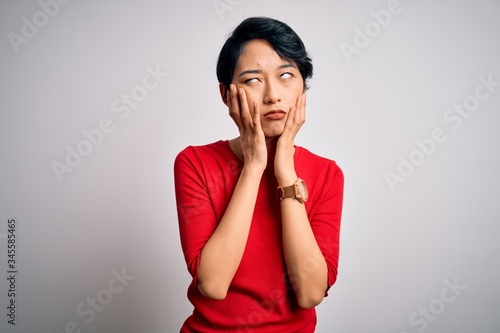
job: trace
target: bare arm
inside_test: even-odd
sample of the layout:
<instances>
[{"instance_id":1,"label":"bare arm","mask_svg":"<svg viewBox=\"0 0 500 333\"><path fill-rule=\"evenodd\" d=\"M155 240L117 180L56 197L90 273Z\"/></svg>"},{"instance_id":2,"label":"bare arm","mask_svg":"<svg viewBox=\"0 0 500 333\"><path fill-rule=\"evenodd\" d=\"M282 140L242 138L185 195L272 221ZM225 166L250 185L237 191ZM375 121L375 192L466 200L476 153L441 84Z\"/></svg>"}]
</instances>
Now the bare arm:
<instances>
[{"instance_id":1,"label":"bare arm","mask_svg":"<svg viewBox=\"0 0 500 333\"><path fill-rule=\"evenodd\" d=\"M249 109L244 89L238 90L232 84L228 98L229 113L237 125L240 132L240 141L244 156L244 165L231 199L225 213L214 232L205 245L201 253L200 262L198 266L198 288L204 296L215 299L224 299L231 282L241 261L248 237L260 181L267 162L267 152L264 135L260 123L260 113L255 103L251 111Z\"/></svg>"},{"instance_id":2,"label":"bare arm","mask_svg":"<svg viewBox=\"0 0 500 333\"><path fill-rule=\"evenodd\" d=\"M327 266L313 233L303 204L292 198L283 199L281 205L283 232L283 242L285 258L287 265L288 273L298 301L299 306L306 308L310 308L317 305L322 301L328 286L327 281Z\"/></svg>"},{"instance_id":3,"label":"bare arm","mask_svg":"<svg viewBox=\"0 0 500 333\"><path fill-rule=\"evenodd\" d=\"M322 301L328 285L328 270L326 262L318 245L310 225L304 204L291 198L281 200L282 225L284 253L289 276L297 298L299 306L306 308L314 307ZM290 110L284 131L278 141L275 162L275 173L279 186L290 186L297 178L294 167L294 139L300 128L305 121L305 93L298 99L295 107Z\"/></svg>"},{"instance_id":4,"label":"bare arm","mask_svg":"<svg viewBox=\"0 0 500 333\"><path fill-rule=\"evenodd\" d=\"M223 217L215 231L205 245L202 251L200 261L198 268L198 287L202 294L209 298L218 299L224 299L230 284L239 265L245 248L248 236L259 184L262 173L257 170L253 170L244 167L238 181L227 209Z\"/></svg>"}]
</instances>

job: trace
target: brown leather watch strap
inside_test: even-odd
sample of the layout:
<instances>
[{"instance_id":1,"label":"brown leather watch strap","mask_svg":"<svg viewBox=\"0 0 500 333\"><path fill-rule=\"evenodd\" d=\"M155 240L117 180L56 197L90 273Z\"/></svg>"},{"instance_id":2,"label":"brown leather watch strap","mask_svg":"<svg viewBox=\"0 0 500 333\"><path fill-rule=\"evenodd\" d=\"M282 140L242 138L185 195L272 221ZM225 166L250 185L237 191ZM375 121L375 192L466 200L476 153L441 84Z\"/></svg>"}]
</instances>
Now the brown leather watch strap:
<instances>
[{"instance_id":1,"label":"brown leather watch strap","mask_svg":"<svg viewBox=\"0 0 500 333\"><path fill-rule=\"evenodd\" d=\"M290 185L292 186L280 187L283 192L280 198L280 200L287 198L295 198L295 191L294 186L296 185Z\"/></svg>"}]
</instances>

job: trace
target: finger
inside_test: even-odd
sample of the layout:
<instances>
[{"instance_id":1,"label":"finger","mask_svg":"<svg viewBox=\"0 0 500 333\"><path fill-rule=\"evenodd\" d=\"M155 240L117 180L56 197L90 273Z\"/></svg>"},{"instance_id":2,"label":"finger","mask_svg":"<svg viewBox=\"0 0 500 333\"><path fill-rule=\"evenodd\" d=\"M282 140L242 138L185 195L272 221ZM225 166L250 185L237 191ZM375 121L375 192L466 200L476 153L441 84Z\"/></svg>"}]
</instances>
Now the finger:
<instances>
[{"instance_id":1,"label":"finger","mask_svg":"<svg viewBox=\"0 0 500 333\"><path fill-rule=\"evenodd\" d=\"M290 108L287 117L282 135L284 137L294 137L298 132L305 121L305 92L297 97L296 104Z\"/></svg>"},{"instance_id":2,"label":"finger","mask_svg":"<svg viewBox=\"0 0 500 333\"><path fill-rule=\"evenodd\" d=\"M232 101L231 84L228 89L226 94L227 96L227 105L229 114L232 118Z\"/></svg>"},{"instance_id":3,"label":"finger","mask_svg":"<svg viewBox=\"0 0 500 333\"><path fill-rule=\"evenodd\" d=\"M239 90L239 105L242 122L242 125L247 128L252 128L253 126L253 122L248 105L248 103L245 91L242 87Z\"/></svg>"},{"instance_id":4,"label":"finger","mask_svg":"<svg viewBox=\"0 0 500 333\"><path fill-rule=\"evenodd\" d=\"M237 90L234 84L230 84L230 89L228 95L228 99L229 113L231 117L236 124L239 129L241 128L242 124L240 110L239 104L239 100L237 94Z\"/></svg>"},{"instance_id":5,"label":"finger","mask_svg":"<svg viewBox=\"0 0 500 333\"><path fill-rule=\"evenodd\" d=\"M293 122L295 126L301 127L305 121L306 96L304 92L297 98L297 102L296 102L294 115Z\"/></svg>"},{"instance_id":6,"label":"finger","mask_svg":"<svg viewBox=\"0 0 500 333\"><path fill-rule=\"evenodd\" d=\"M239 116L240 110L239 105L239 101L237 93L237 90L235 85L231 84L230 87L231 105L231 110L235 116L236 115Z\"/></svg>"},{"instance_id":7,"label":"finger","mask_svg":"<svg viewBox=\"0 0 500 333\"><path fill-rule=\"evenodd\" d=\"M296 111L296 106L292 106L289 111L285 122L283 134L288 134L293 128Z\"/></svg>"},{"instance_id":8,"label":"finger","mask_svg":"<svg viewBox=\"0 0 500 333\"><path fill-rule=\"evenodd\" d=\"M300 95L298 103L300 105L297 105L298 117L296 115L297 120L299 121L301 126L303 125L306 120L306 104L307 96L305 92Z\"/></svg>"},{"instance_id":9,"label":"finger","mask_svg":"<svg viewBox=\"0 0 500 333\"><path fill-rule=\"evenodd\" d=\"M257 102L254 101L253 104L253 120L254 126L257 132L261 133L261 132L263 133L261 122L261 115L260 110L258 106Z\"/></svg>"}]
</instances>

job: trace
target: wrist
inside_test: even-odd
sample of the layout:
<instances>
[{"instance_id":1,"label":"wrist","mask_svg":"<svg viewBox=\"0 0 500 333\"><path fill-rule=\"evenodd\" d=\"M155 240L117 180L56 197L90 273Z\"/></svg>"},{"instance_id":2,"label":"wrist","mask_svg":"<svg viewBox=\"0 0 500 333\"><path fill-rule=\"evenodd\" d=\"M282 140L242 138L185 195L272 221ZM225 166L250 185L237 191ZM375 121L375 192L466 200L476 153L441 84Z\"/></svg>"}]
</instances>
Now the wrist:
<instances>
[{"instance_id":1,"label":"wrist","mask_svg":"<svg viewBox=\"0 0 500 333\"><path fill-rule=\"evenodd\" d=\"M306 184L303 179L297 178L292 185L286 186L278 186L278 194L281 201L288 198L295 198L298 202L303 203L308 200L308 189Z\"/></svg>"},{"instance_id":2,"label":"wrist","mask_svg":"<svg viewBox=\"0 0 500 333\"><path fill-rule=\"evenodd\" d=\"M260 180L265 169L265 165L264 167L262 167L256 164L252 164L248 163L250 164L244 164L241 173L242 176L254 177L259 179Z\"/></svg>"},{"instance_id":3,"label":"wrist","mask_svg":"<svg viewBox=\"0 0 500 333\"><path fill-rule=\"evenodd\" d=\"M297 178L293 157L293 153L290 157L284 158L276 159L274 166L275 176L278 182L278 184L284 186L292 184Z\"/></svg>"},{"instance_id":4,"label":"wrist","mask_svg":"<svg viewBox=\"0 0 500 333\"><path fill-rule=\"evenodd\" d=\"M284 174L278 176L277 174L276 178L279 186L288 186L294 183L297 179L298 178L296 173L295 172L292 172Z\"/></svg>"}]
</instances>

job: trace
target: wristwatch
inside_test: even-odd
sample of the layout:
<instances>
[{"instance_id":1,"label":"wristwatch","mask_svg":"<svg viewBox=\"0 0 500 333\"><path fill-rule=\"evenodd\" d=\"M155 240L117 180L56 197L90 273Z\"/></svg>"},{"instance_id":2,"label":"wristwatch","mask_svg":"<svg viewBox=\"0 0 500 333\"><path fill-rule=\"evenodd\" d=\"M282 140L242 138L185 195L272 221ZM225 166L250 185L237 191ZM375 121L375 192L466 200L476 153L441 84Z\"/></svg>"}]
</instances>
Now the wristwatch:
<instances>
[{"instance_id":1,"label":"wristwatch","mask_svg":"<svg viewBox=\"0 0 500 333\"><path fill-rule=\"evenodd\" d=\"M278 192L280 200L287 198L294 198L301 203L308 201L308 189L306 184L304 180L298 178L292 185L283 187L278 185Z\"/></svg>"}]
</instances>

